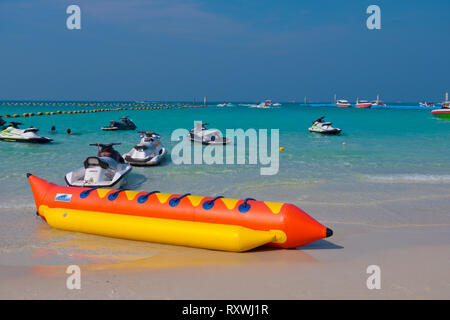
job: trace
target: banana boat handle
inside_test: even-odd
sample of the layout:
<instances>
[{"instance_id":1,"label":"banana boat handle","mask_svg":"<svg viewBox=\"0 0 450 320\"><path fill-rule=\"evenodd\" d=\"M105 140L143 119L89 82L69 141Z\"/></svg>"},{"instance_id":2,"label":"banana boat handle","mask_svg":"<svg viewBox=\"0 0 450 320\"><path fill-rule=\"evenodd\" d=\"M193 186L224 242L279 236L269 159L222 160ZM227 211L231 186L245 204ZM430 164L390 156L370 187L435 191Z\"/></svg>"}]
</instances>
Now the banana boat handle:
<instances>
[{"instance_id":1,"label":"banana boat handle","mask_svg":"<svg viewBox=\"0 0 450 320\"><path fill-rule=\"evenodd\" d=\"M106 213L126 217L140 217L164 219L168 221L186 221L229 226L238 226L257 231L271 232L274 236L267 245L282 248L295 248L332 235L334 231L324 226L293 204L264 201L257 201L251 198L243 199L237 199L225 198L221 196L215 197L198 196L187 194L170 194L157 191L147 192L142 191L71 187L59 186L31 174L27 174L35 200L37 211L41 218L46 219L42 211L47 208L58 209L75 210L79 213L86 212Z\"/></svg>"}]
</instances>

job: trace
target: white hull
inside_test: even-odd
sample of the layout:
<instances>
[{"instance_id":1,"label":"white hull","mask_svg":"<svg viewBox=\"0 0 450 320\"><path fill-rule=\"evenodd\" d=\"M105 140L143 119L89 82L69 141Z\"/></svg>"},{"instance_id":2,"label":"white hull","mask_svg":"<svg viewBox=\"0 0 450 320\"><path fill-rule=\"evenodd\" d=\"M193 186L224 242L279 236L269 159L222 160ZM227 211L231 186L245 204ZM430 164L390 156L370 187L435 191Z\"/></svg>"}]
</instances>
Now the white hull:
<instances>
[{"instance_id":1,"label":"white hull","mask_svg":"<svg viewBox=\"0 0 450 320\"><path fill-rule=\"evenodd\" d=\"M144 152L140 152L135 149L133 149L129 152L123 155L123 157L126 163L136 166L154 166L159 164L164 158L167 152L167 151L163 146L161 153L155 156L150 156Z\"/></svg>"},{"instance_id":2,"label":"white hull","mask_svg":"<svg viewBox=\"0 0 450 320\"><path fill-rule=\"evenodd\" d=\"M214 141L202 139L202 137L199 137L194 135L194 137L191 137L189 134L188 137L192 142L196 142L201 143L207 145L225 145L229 143L230 142L228 139L224 138L221 139L223 140L214 140Z\"/></svg>"},{"instance_id":3,"label":"white hull","mask_svg":"<svg viewBox=\"0 0 450 320\"><path fill-rule=\"evenodd\" d=\"M143 134L139 144L135 146L127 153L123 155L123 158L126 163L136 166L149 166L158 165L162 161L165 156L167 152L160 140L160 136L154 132L146 131L147 132L142 132Z\"/></svg>"},{"instance_id":4,"label":"white hull","mask_svg":"<svg viewBox=\"0 0 450 320\"><path fill-rule=\"evenodd\" d=\"M341 129L332 127L331 124L331 122L316 122L308 129L310 132L314 132L324 134L339 134L341 131Z\"/></svg>"},{"instance_id":5,"label":"white hull","mask_svg":"<svg viewBox=\"0 0 450 320\"><path fill-rule=\"evenodd\" d=\"M47 143L52 141L52 139L46 137L42 137L36 134L38 130L34 128L23 129L8 127L6 129L0 132L0 140L8 142L16 142L39 143Z\"/></svg>"},{"instance_id":6,"label":"white hull","mask_svg":"<svg viewBox=\"0 0 450 320\"><path fill-rule=\"evenodd\" d=\"M207 145L224 145L229 143L231 142L227 139L221 136L220 131L215 129L207 129L202 126L204 125L197 124L189 133L187 137L192 141L195 142L201 143Z\"/></svg>"},{"instance_id":7,"label":"white hull","mask_svg":"<svg viewBox=\"0 0 450 320\"><path fill-rule=\"evenodd\" d=\"M66 174L65 179L67 185L77 187L105 187L110 188L115 187L117 188L125 185L126 183L127 176L133 168L129 164L121 163L117 163L113 160L109 158L109 162L112 163L112 167L90 166L86 168L84 167ZM102 160L106 158L98 158Z\"/></svg>"}]
</instances>

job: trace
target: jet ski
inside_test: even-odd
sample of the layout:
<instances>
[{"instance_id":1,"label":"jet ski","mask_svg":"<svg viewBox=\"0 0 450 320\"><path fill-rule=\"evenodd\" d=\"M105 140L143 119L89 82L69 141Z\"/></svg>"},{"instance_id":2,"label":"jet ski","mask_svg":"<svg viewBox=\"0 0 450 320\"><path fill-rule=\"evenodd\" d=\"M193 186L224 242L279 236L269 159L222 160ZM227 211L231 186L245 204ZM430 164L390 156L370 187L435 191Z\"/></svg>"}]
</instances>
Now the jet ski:
<instances>
[{"instance_id":1,"label":"jet ski","mask_svg":"<svg viewBox=\"0 0 450 320\"><path fill-rule=\"evenodd\" d=\"M269 107L273 106L272 100L265 100L265 102L262 102L256 105L258 106L255 107L262 108L271 108Z\"/></svg>"},{"instance_id":2,"label":"jet ski","mask_svg":"<svg viewBox=\"0 0 450 320\"><path fill-rule=\"evenodd\" d=\"M325 134L339 134L342 130L338 128L333 128L331 122L323 122L324 116L314 121L312 126L308 129L311 132L315 132Z\"/></svg>"},{"instance_id":3,"label":"jet ski","mask_svg":"<svg viewBox=\"0 0 450 320\"><path fill-rule=\"evenodd\" d=\"M230 107L234 105L230 103L226 103L225 101L221 104L217 104L218 107Z\"/></svg>"},{"instance_id":4,"label":"jet ski","mask_svg":"<svg viewBox=\"0 0 450 320\"><path fill-rule=\"evenodd\" d=\"M166 148L161 144L160 137L156 132L145 131L140 134L142 134L140 143L136 145L127 153L123 155L125 162L135 166L145 166L158 165L167 153Z\"/></svg>"},{"instance_id":5,"label":"jet ski","mask_svg":"<svg viewBox=\"0 0 450 320\"><path fill-rule=\"evenodd\" d=\"M209 123L197 123L194 128L189 131L188 137L191 141L195 142L199 142L206 145L224 145L229 143L229 140L221 136L219 130L213 129L208 129L207 130L205 126Z\"/></svg>"},{"instance_id":6,"label":"jet ski","mask_svg":"<svg viewBox=\"0 0 450 320\"><path fill-rule=\"evenodd\" d=\"M130 165L125 163L121 155L112 147L116 145L120 145L120 143L112 143L108 144L90 144L90 146L97 146L99 149L97 157L92 156L87 158L84 162L84 167L77 170L70 172L65 175L65 180L68 186L81 187L114 187L118 188L126 183L126 177L132 169Z\"/></svg>"},{"instance_id":7,"label":"jet ski","mask_svg":"<svg viewBox=\"0 0 450 320\"><path fill-rule=\"evenodd\" d=\"M42 137L37 135L38 129L33 127L25 129L20 129L18 126L23 124L18 122L11 122L4 130L0 132L0 140L11 142L18 142L41 143L47 143L52 141L52 139L46 137Z\"/></svg>"},{"instance_id":8,"label":"jet ski","mask_svg":"<svg viewBox=\"0 0 450 320\"><path fill-rule=\"evenodd\" d=\"M112 120L110 121L110 125L105 127L102 127L102 130L108 131L123 130L134 130L136 129L136 125L126 116L120 118L120 121L116 121Z\"/></svg>"}]
</instances>

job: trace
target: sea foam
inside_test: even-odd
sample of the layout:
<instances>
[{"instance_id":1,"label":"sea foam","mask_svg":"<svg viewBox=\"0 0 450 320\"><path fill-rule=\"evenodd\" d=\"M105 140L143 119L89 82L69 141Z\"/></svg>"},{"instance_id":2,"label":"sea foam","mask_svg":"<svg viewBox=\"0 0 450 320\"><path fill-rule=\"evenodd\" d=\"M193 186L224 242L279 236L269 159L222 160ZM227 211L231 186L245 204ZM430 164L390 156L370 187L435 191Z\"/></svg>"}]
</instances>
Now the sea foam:
<instances>
[{"instance_id":1,"label":"sea foam","mask_svg":"<svg viewBox=\"0 0 450 320\"><path fill-rule=\"evenodd\" d=\"M390 175L364 175L363 181L364 180L372 182L387 183L418 183L439 184L446 184L450 183L450 175L444 175L422 174L392 174Z\"/></svg>"}]
</instances>

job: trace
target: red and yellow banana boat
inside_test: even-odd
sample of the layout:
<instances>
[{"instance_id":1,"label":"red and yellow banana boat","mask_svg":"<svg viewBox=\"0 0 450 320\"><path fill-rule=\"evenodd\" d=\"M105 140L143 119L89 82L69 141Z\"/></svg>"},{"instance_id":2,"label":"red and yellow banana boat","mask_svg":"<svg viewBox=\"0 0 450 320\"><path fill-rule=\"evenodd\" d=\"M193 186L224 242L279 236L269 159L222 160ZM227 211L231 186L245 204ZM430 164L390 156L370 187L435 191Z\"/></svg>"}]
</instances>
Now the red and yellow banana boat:
<instances>
[{"instance_id":1,"label":"red and yellow banana boat","mask_svg":"<svg viewBox=\"0 0 450 320\"><path fill-rule=\"evenodd\" d=\"M35 201L38 214L51 226L59 229L129 239L230 251L246 251L262 245L266 245L283 248L295 248L332 235L332 230L325 227L293 204L259 201L249 198L243 200L220 197L210 197L162 193L158 191L148 192L127 190L69 187L59 186L27 173Z\"/></svg>"}]
</instances>

